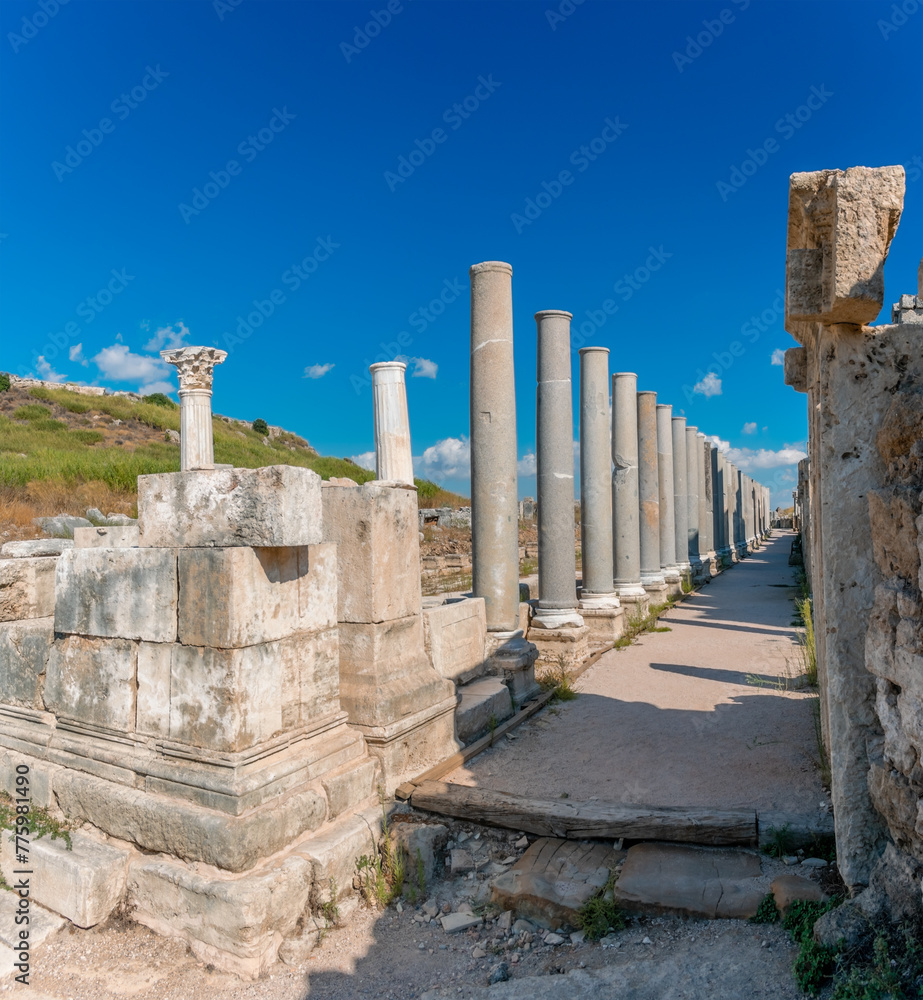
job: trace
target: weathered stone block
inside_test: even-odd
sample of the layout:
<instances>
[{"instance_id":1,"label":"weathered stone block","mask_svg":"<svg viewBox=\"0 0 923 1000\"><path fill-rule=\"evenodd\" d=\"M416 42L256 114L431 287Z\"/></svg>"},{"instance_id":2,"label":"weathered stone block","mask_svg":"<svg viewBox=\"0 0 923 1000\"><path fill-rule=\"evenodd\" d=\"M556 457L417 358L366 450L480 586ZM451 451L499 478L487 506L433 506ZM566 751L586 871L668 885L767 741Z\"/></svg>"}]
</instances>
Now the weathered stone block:
<instances>
[{"instance_id":1,"label":"weathered stone block","mask_svg":"<svg viewBox=\"0 0 923 1000\"><path fill-rule=\"evenodd\" d=\"M138 478L140 542L142 546L208 547L213 546L300 546L316 544L323 541L320 476L308 469L280 465L254 469L224 468L142 476Z\"/></svg>"},{"instance_id":2,"label":"weathered stone block","mask_svg":"<svg viewBox=\"0 0 923 1000\"><path fill-rule=\"evenodd\" d=\"M456 711L456 731L459 739L466 744L489 731L492 720L494 726L512 715L514 710L509 688L498 677L485 677L473 681L459 688L460 701Z\"/></svg>"},{"instance_id":3,"label":"weathered stone block","mask_svg":"<svg viewBox=\"0 0 923 1000\"><path fill-rule=\"evenodd\" d=\"M377 762L370 758L364 758L357 761L352 761L324 775L322 783L328 804L328 819L333 820L358 807L366 804L370 797L375 793L378 774Z\"/></svg>"},{"instance_id":4,"label":"weathered stone block","mask_svg":"<svg viewBox=\"0 0 923 1000\"><path fill-rule=\"evenodd\" d=\"M55 566L58 559L45 557L0 559L0 621L43 618L54 614L55 596Z\"/></svg>"},{"instance_id":5,"label":"weathered stone block","mask_svg":"<svg viewBox=\"0 0 923 1000\"><path fill-rule=\"evenodd\" d=\"M139 733L166 737L170 735L171 680L173 644L143 642L138 645L137 658L136 729Z\"/></svg>"},{"instance_id":6,"label":"weathered stone block","mask_svg":"<svg viewBox=\"0 0 923 1000\"><path fill-rule=\"evenodd\" d=\"M52 617L0 624L0 703L38 709L42 708L42 681L54 635L54 622Z\"/></svg>"},{"instance_id":7,"label":"weathered stone block","mask_svg":"<svg viewBox=\"0 0 923 1000\"><path fill-rule=\"evenodd\" d=\"M77 528L74 532L74 547L79 548L124 548L137 547L139 543L139 529L137 525L129 526L99 526L87 528Z\"/></svg>"},{"instance_id":8,"label":"weathered stone block","mask_svg":"<svg viewBox=\"0 0 923 1000\"><path fill-rule=\"evenodd\" d=\"M338 585L338 621L354 623L377 623L421 613L421 588L417 496L415 491L398 486L388 487L370 483L360 487L339 487L323 489L324 533L326 540L337 543Z\"/></svg>"},{"instance_id":9,"label":"weathered stone block","mask_svg":"<svg viewBox=\"0 0 923 1000\"><path fill-rule=\"evenodd\" d=\"M66 549L75 547L73 539L47 538L40 538L31 540L17 541L4 543L0 549L0 557L5 558L54 557L59 555Z\"/></svg>"},{"instance_id":10,"label":"weathered stone block","mask_svg":"<svg viewBox=\"0 0 923 1000\"><path fill-rule=\"evenodd\" d=\"M316 911L321 903L331 898L331 880L335 882L338 896L343 896L351 891L356 868L356 859L364 855L374 856L382 828L381 808L368 808L361 813L341 818L295 848L295 853L310 863L313 877L312 906Z\"/></svg>"},{"instance_id":11,"label":"weathered stone block","mask_svg":"<svg viewBox=\"0 0 923 1000\"><path fill-rule=\"evenodd\" d=\"M98 841L78 831L71 834L72 849L68 849L65 839L32 838L29 845L30 891L34 900L66 918L79 927L89 928L105 920L122 899L126 886L129 853ZM17 878L13 870L23 867L15 861L15 839L11 833L3 832L0 868L6 881L13 885Z\"/></svg>"},{"instance_id":12,"label":"weathered stone block","mask_svg":"<svg viewBox=\"0 0 923 1000\"><path fill-rule=\"evenodd\" d=\"M324 543L310 546L179 550L178 556L179 578L179 641L188 645L236 648L284 638L300 633L331 628L336 625L337 556L334 544Z\"/></svg>"},{"instance_id":13,"label":"weathered stone block","mask_svg":"<svg viewBox=\"0 0 923 1000\"><path fill-rule=\"evenodd\" d=\"M787 349L784 354L784 378L785 384L802 393L807 393L806 348L797 347Z\"/></svg>"},{"instance_id":14,"label":"weathered stone block","mask_svg":"<svg viewBox=\"0 0 923 1000\"><path fill-rule=\"evenodd\" d=\"M135 729L135 681L137 658L137 643L124 639L89 638L77 635L69 635L53 643L47 666L44 693L45 707L59 716L127 732Z\"/></svg>"},{"instance_id":15,"label":"weathered stone block","mask_svg":"<svg viewBox=\"0 0 923 1000\"><path fill-rule=\"evenodd\" d=\"M437 673L457 683L464 683L485 671L486 617L484 598L473 598L446 603L423 611L424 639L426 651Z\"/></svg>"},{"instance_id":16,"label":"weathered stone block","mask_svg":"<svg viewBox=\"0 0 923 1000\"><path fill-rule=\"evenodd\" d=\"M57 560L55 615L56 632L98 637L141 639L154 642L171 642L176 639L177 617L177 575L175 551L168 549L96 549L76 548L62 554Z\"/></svg>"}]
</instances>

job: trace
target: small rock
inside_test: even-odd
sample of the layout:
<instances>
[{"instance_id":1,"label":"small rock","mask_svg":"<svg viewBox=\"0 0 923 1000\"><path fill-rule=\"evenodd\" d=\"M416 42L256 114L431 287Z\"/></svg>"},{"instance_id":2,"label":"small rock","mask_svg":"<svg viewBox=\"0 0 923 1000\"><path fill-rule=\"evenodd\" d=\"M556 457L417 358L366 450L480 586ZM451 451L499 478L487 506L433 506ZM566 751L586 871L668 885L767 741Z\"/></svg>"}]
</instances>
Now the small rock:
<instances>
[{"instance_id":1,"label":"small rock","mask_svg":"<svg viewBox=\"0 0 923 1000\"><path fill-rule=\"evenodd\" d=\"M651 939L647 936L645 936L642 940L642 944L650 945L652 943Z\"/></svg>"},{"instance_id":2,"label":"small rock","mask_svg":"<svg viewBox=\"0 0 923 1000\"><path fill-rule=\"evenodd\" d=\"M508 856L499 861L499 864L506 866L514 863L519 859L515 856Z\"/></svg>"},{"instance_id":3,"label":"small rock","mask_svg":"<svg viewBox=\"0 0 923 1000\"><path fill-rule=\"evenodd\" d=\"M425 944L421 941L418 945L418 949L422 951L423 950L425 950Z\"/></svg>"},{"instance_id":4,"label":"small rock","mask_svg":"<svg viewBox=\"0 0 923 1000\"><path fill-rule=\"evenodd\" d=\"M435 898L431 898L424 903L422 907L422 912L429 918L434 918L439 911L439 907Z\"/></svg>"},{"instance_id":5,"label":"small rock","mask_svg":"<svg viewBox=\"0 0 923 1000\"><path fill-rule=\"evenodd\" d=\"M450 868L453 873L471 872L474 867L473 859L467 850L456 848L451 851L450 856Z\"/></svg>"},{"instance_id":6,"label":"small rock","mask_svg":"<svg viewBox=\"0 0 923 1000\"><path fill-rule=\"evenodd\" d=\"M464 842L469 839L470 835L468 832L462 831L457 835L457 842L460 844Z\"/></svg>"},{"instance_id":7,"label":"small rock","mask_svg":"<svg viewBox=\"0 0 923 1000\"><path fill-rule=\"evenodd\" d=\"M479 946L475 946L472 951L472 958L476 959L480 959L486 957L486 952L483 948Z\"/></svg>"},{"instance_id":8,"label":"small rock","mask_svg":"<svg viewBox=\"0 0 923 1000\"><path fill-rule=\"evenodd\" d=\"M501 962L491 970L488 980L488 985L492 985L498 983L508 981L510 977L509 968L505 962Z\"/></svg>"},{"instance_id":9,"label":"small rock","mask_svg":"<svg viewBox=\"0 0 923 1000\"><path fill-rule=\"evenodd\" d=\"M480 926L482 922L481 918L465 913L451 913L441 917L440 921L445 932L448 933L455 933L467 930L471 928Z\"/></svg>"},{"instance_id":10,"label":"small rock","mask_svg":"<svg viewBox=\"0 0 923 1000\"><path fill-rule=\"evenodd\" d=\"M472 914L473 910L471 904L468 902L461 902L456 908L456 912L463 913Z\"/></svg>"},{"instance_id":11,"label":"small rock","mask_svg":"<svg viewBox=\"0 0 923 1000\"><path fill-rule=\"evenodd\" d=\"M498 918L496 923L499 930L505 931L509 931L512 925L513 911L511 910L506 910Z\"/></svg>"},{"instance_id":12,"label":"small rock","mask_svg":"<svg viewBox=\"0 0 923 1000\"><path fill-rule=\"evenodd\" d=\"M563 944L565 939L560 935L556 933L548 933L544 939L544 943L551 946Z\"/></svg>"},{"instance_id":13,"label":"small rock","mask_svg":"<svg viewBox=\"0 0 923 1000\"><path fill-rule=\"evenodd\" d=\"M819 885L810 879L794 874L784 874L774 879L770 886L777 908L784 917L793 903L798 900L823 902L828 898Z\"/></svg>"},{"instance_id":14,"label":"small rock","mask_svg":"<svg viewBox=\"0 0 923 1000\"><path fill-rule=\"evenodd\" d=\"M85 512L86 518L91 522L93 526L105 526L107 518L98 508L88 508Z\"/></svg>"},{"instance_id":15,"label":"small rock","mask_svg":"<svg viewBox=\"0 0 923 1000\"><path fill-rule=\"evenodd\" d=\"M801 866L812 868L818 869L828 867L828 862L822 859L813 857L802 859Z\"/></svg>"},{"instance_id":16,"label":"small rock","mask_svg":"<svg viewBox=\"0 0 923 1000\"><path fill-rule=\"evenodd\" d=\"M515 847L522 850L527 848L529 845L529 841L527 837L523 835L519 840L515 841L514 846Z\"/></svg>"},{"instance_id":17,"label":"small rock","mask_svg":"<svg viewBox=\"0 0 923 1000\"><path fill-rule=\"evenodd\" d=\"M608 934L601 939L599 943L604 948L620 947L622 941L614 934Z\"/></svg>"},{"instance_id":18,"label":"small rock","mask_svg":"<svg viewBox=\"0 0 923 1000\"><path fill-rule=\"evenodd\" d=\"M783 863L788 866L792 866L799 863L799 859L795 856L792 855L782 856Z\"/></svg>"},{"instance_id":19,"label":"small rock","mask_svg":"<svg viewBox=\"0 0 923 1000\"><path fill-rule=\"evenodd\" d=\"M403 911L403 906L402 901L398 900L395 905L395 907L398 913L402 913Z\"/></svg>"},{"instance_id":20,"label":"small rock","mask_svg":"<svg viewBox=\"0 0 923 1000\"><path fill-rule=\"evenodd\" d=\"M513 933L524 933L522 932L530 933L535 930L535 926L529 921L523 918L519 918L513 923L512 928Z\"/></svg>"},{"instance_id":21,"label":"small rock","mask_svg":"<svg viewBox=\"0 0 923 1000\"><path fill-rule=\"evenodd\" d=\"M517 965L520 960L520 955L516 952L512 952L510 956L510 962Z\"/></svg>"},{"instance_id":22,"label":"small rock","mask_svg":"<svg viewBox=\"0 0 923 1000\"><path fill-rule=\"evenodd\" d=\"M75 547L72 539L62 538L48 538L23 541L6 542L0 549L0 555L6 558L24 558L57 556L67 549Z\"/></svg>"},{"instance_id":23,"label":"small rock","mask_svg":"<svg viewBox=\"0 0 923 1000\"><path fill-rule=\"evenodd\" d=\"M571 943L577 945L583 943L585 940L585 931L578 931L571 934L570 937Z\"/></svg>"}]
</instances>

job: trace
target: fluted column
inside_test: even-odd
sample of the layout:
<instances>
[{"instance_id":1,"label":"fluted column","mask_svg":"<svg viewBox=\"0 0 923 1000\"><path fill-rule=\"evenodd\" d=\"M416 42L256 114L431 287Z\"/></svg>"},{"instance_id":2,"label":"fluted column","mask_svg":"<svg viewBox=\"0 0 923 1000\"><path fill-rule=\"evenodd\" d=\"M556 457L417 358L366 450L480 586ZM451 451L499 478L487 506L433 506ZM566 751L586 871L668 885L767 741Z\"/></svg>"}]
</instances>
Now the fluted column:
<instances>
[{"instance_id":1,"label":"fluted column","mask_svg":"<svg viewBox=\"0 0 923 1000\"><path fill-rule=\"evenodd\" d=\"M608 364L609 348L587 347L580 350L580 429L582 591L579 604L580 609L619 607L619 602L614 587L609 385Z\"/></svg>"},{"instance_id":2,"label":"fluted column","mask_svg":"<svg viewBox=\"0 0 923 1000\"><path fill-rule=\"evenodd\" d=\"M538 507L538 552L539 598L532 625L538 628L580 627L585 623L576 610L573 429L570 351L570 312L547 310L534 314L537 325L537 417L536 440Z\"/></svg>"},{"instance_id":3,"label":"fluted column","mask_svg":"<svg viewBox=\"0 0 923 1000\"><path fill-rule=\"evenodd\" d=\"M641 579L644 589L665 587L665 578L661 568L660 545L660 514L659 505L660 495L657 442L656 392L642 391L637 393L638 421L638 439Z\"/></svg>"},{"instance_id":4,"label":"fluted column","mask_svg":"<svg viewBox=\"0 0 923 1000\"><path fill-rule=\"evenodd\" d=\"M674 469L672 425L672 404L657 404L656 408L657 452L659 492L659 506L660 564L665 581L670 584L680 583L681 575L677 563L676 542Z\"/></svg>"},{"instance_id":5,"label":"fluted column","mask_svg":"<svg viewBox=\"0 0 923 1000\"><path fill-rule=\"evenodd\" d=\"M711 453L712 447L705 437L704 433L700 432L697 435L699 474L699 490L700 557L708 564L710 574L713 570L715 559L715 541L713 507L714 503L714 478Z\"/></svg>"},{"instance_id":6,"label":"fluted column","mask_svg":"<svg viewBox=\"0 0 923 1000\"><path fill-rule=\"evenodd\" d=\"M694 574L700 574L703 559L700 554L701 536L699 517L699 491L700 487L699 462L701 451L697 441L698 427L686 424L685 429L687 477L687 557Z\"/></svg>"},{"instance_id":7,"label":"fluted column","mask_svg":"<svg viewBox=\"0 0 923 1000\"><path fill-rule=\"evenodd\" d=\"M641 583L638 420L637 401L637 375L633 373L617 373L612 375L612 459L614 467L612 477L614 568L614 582L617 593L622 601L643 598L646 593Z\"/></svg>"},{"instance_id":8,"label":"fluted column","mask_svg":"<svg viewBox=\"0 0 923 1000\"><path fill-rule=\"evenodd\" d=\"M471 301L470 449L471 463L473 596L485 598L488 632L514 632L519 626L519 591L517 457L511 280L512 268L508 263L489 261L470 267Z\"/></svg>"},{"instance_id":9,"label":"fluted column","mask_svg":"<svg viewBox=\"0 0 923 1000\"><path fill-rule=\"evenodd\" d=\"M224 362L228 353L208 346L178 348L160 352L160 356L169 364L176 366L178 372L179 384L181 430L180 435L181 471L214 469L214 451L211 402L214 367Z\"/></svg>"},{"instance_id":10,"label":"fluted column","mask_svg":"<svg viewBox=\"0 0 923 1000\"><path fill-rule=\"evenodd\" d=\"M401 362L383 362L370 365L373 383L373 393L376 472L378 480L414 484L411 443L405 380L406 364Z\"/></svg>"},{"instance_id":11,"label":"fluted column","mask_svg":"<svg viewBox=\"0 0 923 1000\"><path fill-rule=\"evenodd\" d=\"M674 499L674 545L676 565L681 574L688 574L691 569L688 552L689 533L686 437L686 418L673 416L671 422Z\"/></svg>"}]
</instances>

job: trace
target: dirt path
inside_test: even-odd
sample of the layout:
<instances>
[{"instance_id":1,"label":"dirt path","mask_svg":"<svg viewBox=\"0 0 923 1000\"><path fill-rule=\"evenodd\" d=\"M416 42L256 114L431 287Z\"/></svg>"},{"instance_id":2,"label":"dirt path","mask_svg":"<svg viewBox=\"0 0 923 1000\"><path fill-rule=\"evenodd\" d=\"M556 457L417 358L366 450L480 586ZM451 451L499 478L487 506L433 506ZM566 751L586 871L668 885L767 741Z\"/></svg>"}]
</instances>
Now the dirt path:
<instances>
[{"instance_id":1,"label":"dirt path","mask_svg":"<svg viewBox=\"0 0 923 1000\"><path fill-rule=\"evenodd\" d=\"M781 812L795 820L822 822L828 809L817 766L818 751L812 712L813 695L798 689L802 668L793 627L793 574L787 563L791 532L780 532L768 545L690 596L660 620L670 631L645 634L629 648L609 651L575 683L581 696L544 714L443 780L538 797L722 808L752 807L771 817Z\"/></svg>"}]
</instances>

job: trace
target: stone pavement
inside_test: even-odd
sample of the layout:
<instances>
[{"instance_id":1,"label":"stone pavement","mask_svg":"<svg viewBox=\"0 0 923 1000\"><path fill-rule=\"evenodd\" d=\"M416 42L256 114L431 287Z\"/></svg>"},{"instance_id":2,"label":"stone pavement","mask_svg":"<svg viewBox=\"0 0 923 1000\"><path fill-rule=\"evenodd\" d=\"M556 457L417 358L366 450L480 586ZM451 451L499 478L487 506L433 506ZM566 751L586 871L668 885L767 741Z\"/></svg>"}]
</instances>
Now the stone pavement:
<instances>
[{"instance_id":1,"label":"stone pavement","mask_svg":"<svg viewBox=\"0 0 923 1000\"><path fill-rule=\"evenodd\" d=\"M787 562L793 533L779 530L762 548L694 593L660 619L671 631L644 634L628 649L607 651L576 683L579 698L546 712L442 780L536 797L633 803L651 806L699 806L717 808L756 808L762 830L788 821L793 829L830 829L828 798L820 782L813 710L816 695L799 687L803 670L793 626L794 577Z\"/></svg>"}]
</instances>

